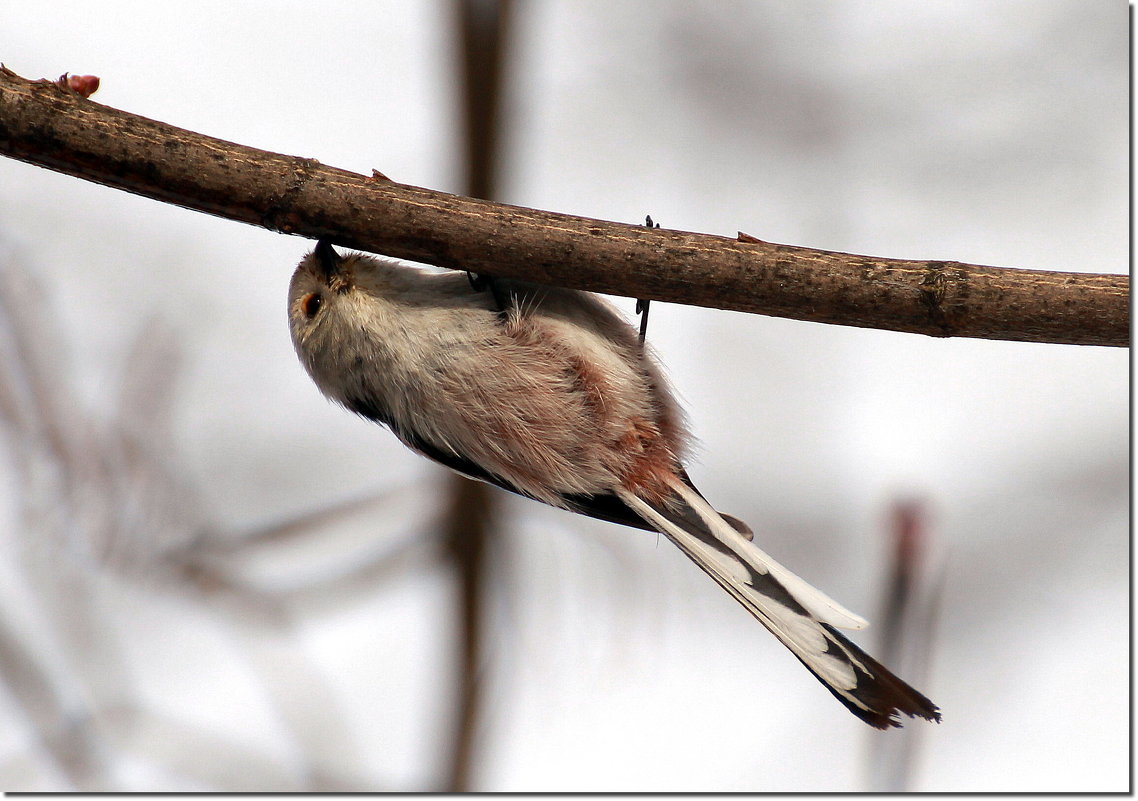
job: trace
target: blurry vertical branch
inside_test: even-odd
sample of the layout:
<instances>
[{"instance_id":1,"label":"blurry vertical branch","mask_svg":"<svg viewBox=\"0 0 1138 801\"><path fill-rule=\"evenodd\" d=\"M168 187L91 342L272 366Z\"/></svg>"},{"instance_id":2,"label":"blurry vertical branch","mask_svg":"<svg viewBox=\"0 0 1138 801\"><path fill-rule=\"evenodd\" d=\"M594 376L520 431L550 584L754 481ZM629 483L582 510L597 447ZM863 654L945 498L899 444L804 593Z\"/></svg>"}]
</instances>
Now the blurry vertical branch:
<instances>
[{"instance_id":1,"label":"blurry vertical branch","mask_svg":"<svg viewBox=\"0 0 1138 801\"><path fill-rule=\"evenodd\" d=\"M501 546L500 538L495 542L495 496L488 486L457 475L448 479L451 490L450 509L444 534L459 582L458 603L459 640L456 655L457 705L453 712L455 725L450 765L445 788L453 793L471 790L479 730L483 720L485 682L481 678L485 657L485 611L489 585L487 581L488 566L485 557L492 544ZM467 195L489 199L495 194L500 136L499 118L502 90L503 55L510 13L510 0L463 0L453 6L457 25L458 65L460 78Z\"/></svg>"},{"instance_id":2,"label":"blurry vertical branch","mask_svg":"<svg viewBox=\"0 0 1138 801\"><path fill-rule=\"evenodd\" d=\"M933 575L931 567L934 536L930 526L927 504L919 500L899 500L892 506L888 534L891 555L878 634L881 661L893 666L923 687L928 681L936 639L944 581L943 566ZM909 791L917 755L917 744L924 733L917 727L908 727L893 737L883 737L872 731L868 759L869 792L896 793Z\"/></svg>"}]
</instances>

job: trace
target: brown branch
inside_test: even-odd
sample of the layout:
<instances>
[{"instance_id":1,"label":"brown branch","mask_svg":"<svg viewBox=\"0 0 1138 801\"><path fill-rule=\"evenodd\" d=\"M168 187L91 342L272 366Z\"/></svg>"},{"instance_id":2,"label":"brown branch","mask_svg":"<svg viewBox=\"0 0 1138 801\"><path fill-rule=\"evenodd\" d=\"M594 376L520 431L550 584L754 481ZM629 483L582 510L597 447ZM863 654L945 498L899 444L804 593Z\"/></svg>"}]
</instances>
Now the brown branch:
<instances>
[{"instance_id":1,"label":"brown branch","mask_svg":"<svg viewBox=\"0 0 1138 801\"><path fill-rule=\"evenodd\" d=\"M457 689L449 769L444 787L447 793L471 792L479 763L480 737L483 724L486 682L483 675L487 646L486 610L491 591L489 555L499 537L500 514L494 492L488 485L455 474L449 484L451 496L445 528L446 543L458 577L458 644L456 664ZM456 34L456 69L463 90L461 96L462 137L466 156L466 191L472 195L489 199L495 191L500 137L499 113L503 91L504 53L512 16L510 0L463 0L451 6Z\"/></svg>"},{"instance_id":2,"label":"brown branch","mask_svg":"<svg viewBox=\"0 0 1138 801\"><path fill-rule=\"evenodd\" d=\"M489 487L456 475L448 484L449 501L443 527L448 553L458 579L456 634L457 654L456 692L451 710L453 716L452 733L443 791L449 793L471 792L477 762L476 758L483 707L485 643L485 603L487 591L488 550L496 523L496 499Z\"/></svg>"},{"instance_id":3,"label":"brown branch","mask_svg":"<svg viewBox=\"0 0 1138 801\"><path fill-rule=\"evenodd\" d=\"M581 218L442 193L325 166L312 159L290 157L222 141L95 103L52 81L30 82L0 67L0 153L98 183L276 231L315 238L325 236L342 245L446 267L626 296L684 303L813 321L945 336L1120 346L1129 345L1129 276L1008 269L952 262L886 259L768 243L741 234L740 240Z\"/></svg>"}]
</instances>

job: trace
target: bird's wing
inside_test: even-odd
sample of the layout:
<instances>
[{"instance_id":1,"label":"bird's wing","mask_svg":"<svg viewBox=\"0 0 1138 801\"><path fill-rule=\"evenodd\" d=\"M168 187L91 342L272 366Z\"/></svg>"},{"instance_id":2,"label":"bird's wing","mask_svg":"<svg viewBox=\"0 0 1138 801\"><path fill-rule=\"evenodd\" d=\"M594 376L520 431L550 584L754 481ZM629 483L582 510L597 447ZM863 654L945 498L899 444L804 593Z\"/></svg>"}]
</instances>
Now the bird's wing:
<instances>
[{"instance_id":1,"label":"bird's wing","mask_svg":"<svg viewBox=\"0 0 1138 801\"><path fill-rule=\"evenodd\" d=\"M731 527L694 489L678 482L665 503L650 503L630 492L619 489L618 494L625 504L665 535L775 635L849 710L874 727L899 726L899 714L940 721L938 708L839 633L835 627L861 629L866 622L782 566Z\"/></svg>"},{"instance_id":2,"label":"bird's wing","mask_svg":"<svg viewBox=\"0 0 1138 801\"><path fill-rule=\"evenodd\" d=\"M396 429L389 416L375 404L356 399L349 399L344 405L351 411L367 419L390 428L407 447L460 474L472 479L482 481L527 498L532 497L505 479L487 470L471 460L433 443L418 435ZM561 494L564 508L583 515L647 531L656 531L655 527L627 506L623 500L611 493L591 495ZM753 536L746 524L728 515L721 515L748 540ZM688 477L683 473L682 478L695 490Z\"/></svg>"}]
</instances>

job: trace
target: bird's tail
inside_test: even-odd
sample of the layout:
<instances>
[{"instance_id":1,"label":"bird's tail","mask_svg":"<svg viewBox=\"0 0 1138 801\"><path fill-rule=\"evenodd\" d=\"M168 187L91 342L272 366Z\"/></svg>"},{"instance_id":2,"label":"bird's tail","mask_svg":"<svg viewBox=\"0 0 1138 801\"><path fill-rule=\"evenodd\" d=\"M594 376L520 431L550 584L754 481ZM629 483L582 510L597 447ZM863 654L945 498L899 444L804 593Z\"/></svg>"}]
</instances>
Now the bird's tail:
<instances>
[{"instance_id":1,"label":"bird's tail","mask_svg":"<svg viewBox=\"0 0 1138 801\"><path fill-rule=\"evenodd\" d=\"M940 722L939 708L839 633L836 628L859 629L868 625L864 619L847 610L772 559L729 524L692 488L677 483L667 503L653 504L625 490L617 491L621 500L674 543L764 625L855 715L878 729L900 726L899 714Z\"/></svg>"}]
</instances>

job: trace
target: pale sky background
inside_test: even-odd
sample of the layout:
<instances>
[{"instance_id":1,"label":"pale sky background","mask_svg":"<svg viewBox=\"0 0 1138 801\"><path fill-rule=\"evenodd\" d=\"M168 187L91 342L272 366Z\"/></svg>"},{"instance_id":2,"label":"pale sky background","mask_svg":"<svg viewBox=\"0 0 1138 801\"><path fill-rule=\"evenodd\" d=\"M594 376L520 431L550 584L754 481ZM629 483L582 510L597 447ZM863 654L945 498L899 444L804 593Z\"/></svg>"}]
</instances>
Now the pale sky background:
<instances>
[{"instance_id":1,"label":"pale sky background","mask_svg":"<svg viewBox=\"0 0 1138 801\"><path fill-rule=\"evenodd\" d=\"M513 47L502 201L634 224L647 214L671 228L900 258L948 259L1010 267L1120 273L1128 271L1128 6L1104 0L645 2L522 2ZM929 791L1119 791L1129 788L1129 353L1123 349L936 339L656 303L648 335L685 403L701 445L691 476L714 504L749 522L768 551L858 613L878 619L889 504L911 496L927 501L945 587L930 673L918 686L943 708L942 725L909 724L919 737L913 789ZM866 789L866 753L875 734L846 712L770 635L664 540L510 498L487 677L491 700L475 784L483 790L816 791ZM213 530L240 532L367 492L390 490L397 498L347 532L382 548L431 530L440 472L380 430L323 401L297 362L286 329L286 281L309 243L0 159L0 269L30 271L47 299L35 316L61 334L46 358L76 392L66 409L78 422L112 417L130 348L148 323L164 327L181 353L166 461ZM0 62L29 79L90 72L103 78L95 101L224 139L449 192L459 188L450 8L443 2L1 2ZM395 576L328 613L305 607L289 635L258 639L258 663L216 607L168 591L146 569L97 583L97 610L125 664L119 692L167 722L241 743L273 769L294 774L302 744L284 729L262 667L303 661L308 672L275 675L323 743L369 788L419 790L433 782L447 727L450 583L420 556ZM62 573L88 571L82 526L62 525L63 542L45 542L18 517L17 483L0 483L5 534L0 552L0 617L51 669L53 687L80 707L48 608L23 570L27 551ZM47 762L0 660L0 789L69 789ZM196 782L148 749L146 729L125 756L108 751L118 789L230 789ZM265 581L287 584L311 566L306 557L268 565ZM110 551L159 549L177 533L145 530ZM7 475L20 447L0 439ZM874 628L855 638L874 653Z\"/></svg>"}]
</instances>

